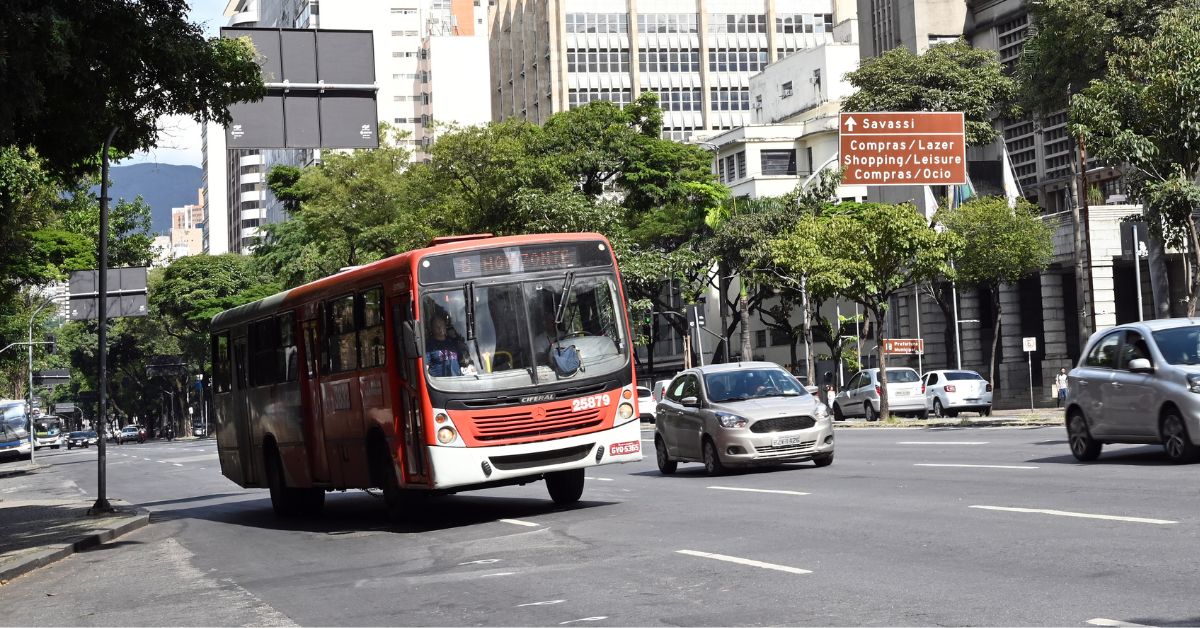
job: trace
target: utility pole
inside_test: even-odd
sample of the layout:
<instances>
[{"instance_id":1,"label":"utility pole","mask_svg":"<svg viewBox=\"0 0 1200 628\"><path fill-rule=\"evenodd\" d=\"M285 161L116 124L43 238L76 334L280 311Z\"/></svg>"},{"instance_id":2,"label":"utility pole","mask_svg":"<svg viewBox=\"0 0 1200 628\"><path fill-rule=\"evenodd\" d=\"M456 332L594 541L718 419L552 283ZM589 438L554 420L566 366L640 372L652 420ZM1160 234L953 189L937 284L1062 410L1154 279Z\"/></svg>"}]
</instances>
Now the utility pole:
<instances>
[{"instance_id":1,"label":"utility pole","mask_svg":"<svg viewBox=\"0 0 1200 628\"><path fill-rule=\"evenodd\" d=\"M102 428L107 427L106 409L107 401L107 295L108 253L108 203L109 151L118 127L114 126L110 131L104 142L102 153L100 203L98 291L98 388L99 408L98 415L99 423ZM100 438L98 442L97 462L98 466L98 496L88 514L101 514L115 512L106 495L106 439Z\"/></svg>"}]
</instances>

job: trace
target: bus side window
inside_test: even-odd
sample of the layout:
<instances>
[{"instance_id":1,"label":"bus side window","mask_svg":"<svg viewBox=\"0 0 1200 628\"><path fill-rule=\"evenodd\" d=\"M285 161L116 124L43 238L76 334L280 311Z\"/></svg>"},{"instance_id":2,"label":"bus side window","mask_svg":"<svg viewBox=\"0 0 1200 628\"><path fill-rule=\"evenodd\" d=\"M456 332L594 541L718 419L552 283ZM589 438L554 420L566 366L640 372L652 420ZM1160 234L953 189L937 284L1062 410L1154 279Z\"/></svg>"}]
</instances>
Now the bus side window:
<instances>
[{"instance_id":1,"label":"bus side window","mask_svg":"<svg viewBox=\"0 0 1200 628\"><path fill-rule=\"evenodd\" d=\"M319 365L321 362L320 353L322 353L318 339L318 320L309 320L303 322L302 327L303 340L305 349L306 361L306 374L309 379L315 378L319 371Z\"/></svg>"},{"instance_id":2,"label":"bus side window","mask_svg":"<svg viewBox=\"0 0 1200 628\"><path fill-rule=\"evenodd\" d=\"M357 369L359 362L357 336L355 322L355 297L352 293L334 300L329 305L327 314L326 337L330 360L330 371L335 373Z\"/></svg>"},{"instance_id":3,"label":"bus side window","mask_svg":"<svg viewBox=\"0 0 1200 628\"><path fill-rule=\"evenodd\" d=\"M298 359L296 343L294 333L294 315L290 311L280 315L276 319L279 332L279 349L278 356L279 382L291 382L296 381L298 373Z\"/></svg>"},{"instance_id":4,"label":"bus side window","mask_svg":"<svg viewBox=\"0 0 1200 628\"><path fill-rule=\"evenodd\" d=\"M249 365L248 371L249 385L254 387L271 385L281 381L277 356L279 337L276 318L267 318L250 324L248 331L248 339Z\"/></svg>"},{"instance_id":5,"label":"bus side window","mask_svg":"<svg viewBox=\"0 0 1200 628\"><path fill-rule=\"evenodd\" d=\"M212 360L213 382L216 393L226 393L230 391L231 385L231 375L229 349L229 333L222 333L212 337Z\"/></svg>"},{"instance_id":6,"label":"bus side window","mask_svg":"<svg viewBox=\"0 0 1200 628\"><path fill-rule=\"evenodd\" d=\"M415 386L415 359L406 355L404 333L404 323L412 320L411 309L411 300L409 294L403 294L392 299L392 315L393 335L395 346L395 353L402 368L401 375L409 385Z\"/></svg>"},{"instance_id":7,"label":"bus side window","mask_svg":"<svg viewBox=\"0 0 1200 628\"><path fill-rule=\"evenodd\" d=\"M359 333L360 357L362 368L368 368L384 366L386 362L386 345L384 340L383 301L383 293L381 287L362 292L358 296L360 306L359 310L360 314L358 323Z\"/></svg>"},{"instance_id":8,"label":"bus side window","mask_svg":"<svg viewBox=\"0 0 1200 628\"><path fill-rule=\"evenodd\" d=\"M246 366L247 356L246 343L244 341L235 341L233 344L234 349L233 354L234 369L238 390L242 391L246 390L248 386L247 377L247 370Z\"/></svg>"}]
</instances>

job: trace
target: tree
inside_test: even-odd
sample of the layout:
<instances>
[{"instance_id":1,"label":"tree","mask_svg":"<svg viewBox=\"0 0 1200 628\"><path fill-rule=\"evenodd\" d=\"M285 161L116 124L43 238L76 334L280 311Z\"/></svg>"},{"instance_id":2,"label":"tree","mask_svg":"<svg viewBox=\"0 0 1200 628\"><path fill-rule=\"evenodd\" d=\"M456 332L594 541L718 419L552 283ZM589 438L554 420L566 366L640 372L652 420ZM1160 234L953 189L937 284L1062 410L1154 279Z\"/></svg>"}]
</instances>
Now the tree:
<instances>
[{"instance_id":1,"label":"tree","mask_svg":"<svg viewBox=\"0 0 1200 628\"><path fill-rule=\"evenodd\" d=\"M1013 117L1019 112L1014 104L1018 91L1018 83L1006 75L995 51L973 48L961 39L955 42L931 46L923 55L915 55L903 46L891 49L879 56L864 60L858 69L845 75L857 91L842 102L842 111L931 111L964 113L967 145L986 146L999 136L992 124L992 117L997 113L1005 117Z\"/></svg>"},{"instance_id":2,"label":"tree","mask_svg":"<svg viewBox=\"0 0 1200 628\"><path fill-rule=\"evenodd\" d=\"M1187 315L1195 315L1200 297L1200 238L1194 213L1200 206L1200 188L1195 183L1200 173L1200 46L1200 13L1195 6L1175 8L1161 14L1155 25L1152 39L1131 38L1116 42L1114 53L1108 57L1108 71L1071 100L1071 132L1085 139L1095 155L1107 160L1126 163L1135 169L1131 187L1146 209L1151 235L1168 246L1188 251L1190 276Z\"/></svg>"},{"instance_id":3,"label":"tree","mask_svg":"<svg viewBox=\"0 0 1200 628\"><path fill-rule=\"evenodd\" d=\"M0 83L6 86L4 99L0 99L0 144L35 148L54 173L90 171L110 129L118 129L112 145L117 152L128 153L156 146L158 118L172 113L229 123L228 104L260 99L265 91L249 40L205 39L201 26L187 21L188 0L12 0L5 5L5 20L0 26L0 50L4 51L0 72Z\"/></svg>"},{"instance_id":4,"label":"tree","mask_svg":"<svg viewBox=\"0 0 1200 628\"><path fill-rule=\"evenodd\" d=\"M829 208L824 213L803 216L791 231L771 243L774 260L782 270L807 278L809 286L841 295L861 304L878 326L891 301L907 285L927 280L940 274L953 277L954 273L948 262L960 248L958 236L951 233L937 233L911 204L843 203ZM888 415L886 359L881 341L877 347L881 388L880 413L885 419Z\"/></svg>"},{"instance_id":5,"label":"tree","mask_svg":"<svg viewBox=\"0 0 1200 628\"><path fill-rule=\"evenodd\" d=\"M1044 270L1053 258L1053 229L1039 218L1039 208L1023 200L1019 201L1015 208L1010 208L1005 197L984 197L971 200L956 208L939 212L934 219L945 225L964 245L954 260L957 277L962 284L979 286L989 290L994 305L993 338L989 363L989 381L995 383L995 368L1002 310L1002 303L999 297L1000 287L1005 284L1013 284L1030 274Z\"/></svg>"}]
</instances>

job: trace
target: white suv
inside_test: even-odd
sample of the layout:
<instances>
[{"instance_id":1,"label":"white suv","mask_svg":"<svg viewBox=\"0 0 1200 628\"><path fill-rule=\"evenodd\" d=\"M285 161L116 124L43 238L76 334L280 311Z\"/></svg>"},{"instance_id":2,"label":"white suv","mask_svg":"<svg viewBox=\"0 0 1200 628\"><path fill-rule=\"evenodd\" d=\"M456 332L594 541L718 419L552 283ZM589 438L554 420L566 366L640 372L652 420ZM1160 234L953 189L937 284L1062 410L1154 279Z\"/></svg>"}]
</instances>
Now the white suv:
<instances>
[{"instance_id":1,"label":"white suv","mask_svg":"<svg viewBox=\"0 0 1200 628\"><path fill-rule=\"evenodd\" d=\"M869 421L878 421L880 410L879 368L860 370L835 397L832 408L835 420L840 420L852 416L862 416ZM887 368L888 386L889 412L896 415L911 414L921 419L927 416L923 386L919 374L912 368Z\"/></svg>"},{"instance_id":2,"label":"white suv","mask_svg":"<svg viewBox=\"0 0 1200 628\"><path fill-rule=\"evenodd\" d=\"M638 398L638 406L640 419L654 424L656 420L656 414L657 402L653 395L652 390L644 386L637 386Z\"/></svg>"},{"instance_id":3,"label":"white suv","mask_svg":"<svg viewBox=\"0 0 1200 628\"><path fill-rule=\"evenodd\" d=\"M1163 319L1108 328L1093 334L1077 366L1069 372L1066 408L1068 442L1073 455L1082 462L1097 459L1103 445L1108 443L1161 444L1172 463L1193 462L1200 458L1200 326L1194 319Z\"/></svg>"},{"instance_id":4,"label":"white suv","mask_svg":"<svg viewBox=\"0 0 1200 628\"><path fill-rule=\"evenodd\" d=\"M992 386L977 372L966 370L934 370L926 373L923 379L927 409L933 417L955 417L959 412L966 411L977 412L984 416L990 415L992 403Z\"/></svg>"}]
</instances>

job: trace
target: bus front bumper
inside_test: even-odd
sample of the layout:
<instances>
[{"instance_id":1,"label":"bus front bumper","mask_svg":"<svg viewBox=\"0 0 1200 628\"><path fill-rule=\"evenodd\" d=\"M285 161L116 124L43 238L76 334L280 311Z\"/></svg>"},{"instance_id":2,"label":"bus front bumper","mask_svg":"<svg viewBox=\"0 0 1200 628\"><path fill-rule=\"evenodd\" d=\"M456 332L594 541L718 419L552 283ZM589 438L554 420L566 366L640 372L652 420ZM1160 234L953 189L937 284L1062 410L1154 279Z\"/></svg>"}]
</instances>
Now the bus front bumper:
<instances>
[{"instance_id":1,"label":"bus front bumper","mask_svg":"<svg viewBox=\"0 0 1200 628\"><path fill-rule=\"evenodd\" d=\"M618 463L642 461L640 421L635 418L622 425L603 431L555 440L524 444L487 447L448 447L436 446L428 448L435 490L510 480L523 477L538 476L544 473Z\"/></svg>"}]
</instances>

